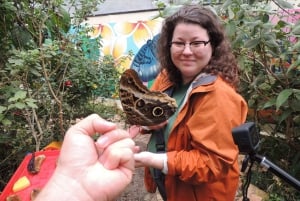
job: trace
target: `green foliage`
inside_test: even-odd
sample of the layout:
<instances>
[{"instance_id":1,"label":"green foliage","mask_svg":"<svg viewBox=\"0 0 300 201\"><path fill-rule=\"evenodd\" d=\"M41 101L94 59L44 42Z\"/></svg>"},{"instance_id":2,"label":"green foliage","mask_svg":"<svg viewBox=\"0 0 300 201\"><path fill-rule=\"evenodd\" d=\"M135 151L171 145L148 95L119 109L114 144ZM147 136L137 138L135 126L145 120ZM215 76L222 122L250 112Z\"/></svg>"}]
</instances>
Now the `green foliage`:
<instances>
[{"instance_id":1,"label":"green foliage","mask_svg":"<svg viewBox=\"0 0 300 201\"><path fill-rule=\"evenodd\" d=\"M2 189L26 153L39 150L54 140L61 140L66 130L73 123L75 118L82 117L94 112L105 112L105 117L109 118L112 114L104 109L99 110L100 106L95 101L99 94L110 98L115 92L115 87L119 74L116 69L113 61L110 57L99 58L99 53L93 50L99 50L100 38L89 40L89 34L90 28L82 24L86 17L95 9L97 4L103 2L98 0L74 1L69 1L69 6L73 11L72 16L64 8L64 1L60 0L50 1L15 1L5 0L0 3L0 42L1 46L0 53L0 155L0 189ZM75 34L69 33L72 21L72 29L76 29Z\"/></svg>"},{"instance_id":2,"label":"green foliage","mask_svg":"<svg viewBox=\"0 0 300 201\"><path fill-rule=\"evenodd\" d=\"M109 98L114 97L116 96L117 86L118 88L120 74L117 69L118 69L115 64L115 62L112 56L107 56L102 59L100 66L101 64L100 72L102 76L99 77L99 82L98 80L99 85L97 87L97 95L103 97Z\"/></svg>"},{"instance_id":3,"label":"green foliage","mask_svg":"<svg viewBox=\"0 0 300 201\"><path fill-rule=\"evenodd\" d=\"M225 25L227 34L231 40L233 49L239 61L241 69L241 93L248 102L250 110L253 114L249 115L249 120L254 121L263 128L268 127L267 132L271 139L263 141L260 152L264 152L273 161L296 178L300 177L299 160L300 141L299 143L300 131L300 101L299 96L300 84L299 80L300 74L300 58L298 52L299 35L298 32L300 25L297 21L293 22L287 21L300 13L289 13L287 9L292 8L291 4L286 1L271 1L279 7L275 10L265 1L252 1L251 4L246 3L242 3L238 0L227 0L223 5L217 8L217 11L222 18ZM258 171L253 183L271 194L270 200L298 200L300 196L292 187L268 172L266 173Z\"/></svg>"},{"instance_id":4,"label":"green foliage","mask_svg":"<svg viewBox=\"0 0 300 201\"><path fill-rule=\"evenodd\" d=\"M242 81L241 91L248 101L249 107L255 111L255 121L262 123L265 119L259 117L258 113L267 109L273 110L275 115L272 118L273 123L278 124L274 133L279 132L284 133L288 141L292 141L299 137L300 126L299 122L300 108L299 94L300 84L299 80L300 72L298 63L300 62L296 49L297 43L292 41L297 41L300 35L296 34L300 24L289 22L285 19L293 17L291 15L299 15L299 13L291 14L287 14L286 8L291 8L290 3L283 1L275 1L280 7L275 11L269 4L254 1L252 5L246 4L242 4L238 1L230 0L231 4L225 4L218 9L223 17L228 36L231 38L233 48L240 62L242 73L241 77ZM273 21L277 18L277 22Z\"/></svg>"}]
</instances>

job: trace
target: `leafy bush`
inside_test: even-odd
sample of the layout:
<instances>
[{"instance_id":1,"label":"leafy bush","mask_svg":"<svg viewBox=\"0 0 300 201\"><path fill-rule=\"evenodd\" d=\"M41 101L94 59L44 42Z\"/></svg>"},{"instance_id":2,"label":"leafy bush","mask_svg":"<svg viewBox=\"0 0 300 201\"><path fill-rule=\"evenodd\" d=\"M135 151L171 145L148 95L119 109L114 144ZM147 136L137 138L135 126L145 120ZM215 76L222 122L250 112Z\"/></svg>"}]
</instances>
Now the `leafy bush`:
<instances>
[{"instance_id":1,"label":"leafy bush","mask_svg":"<svg viewBox=\"0 0 300 201\"><path fill-rule=\"evenodd\" d=\"M300 61L297 52L299 50L298 33L300 28L300 24L295 24L286 20L299 16L300 12L292 13L285 9L293 7L287 3L280 4L282 9L274 11L270 5L265 3L241 4L240 1L232 1L231 5L224 5L220 8L220 12L225 11L225 21L228 35L231 37L233 48L240 62L242 69L242 85L241 89L243 94L248 101L249 107L253 109L256 121L267 121L272 120L277 126L275 132L283 132L288 141L292 141L299 137L300 130L300 101L300 82L298 78L300 74L299 65ZM271 119L260 118L259 112L268 109L273 112ZM278 22L271 21L277 18Z\"/></svg>"},{"instance_id":2,"label":"leafy bush","mask_svg":"<svg viewBox=\"0 0 300 201\"><path fill-rule=\"evenodd\" d=\"M15 1L5 0L0 5L0 42L1 46L0 53L0 128L0 189L2 189L26 153L39 150L53 140L61 140L66 130L71 124L75 118L85 116L91 113L105 111L106 118L111 118L112 113L103 109L99 111L100 106L94 102L99 95L110 97L114 95L119 73L116 69L112 58L108 57L91 59L87 53L92 48L98 50L101 38L97 38L92 45L88 43L89 27L82 26L83 19L103 0L68 1L69 5L76 11L72 16L65 10L61 0L49 1ZM71 26L72 18L72 28L76 30L76 35L68 32ZM114 108L115 113L119 112Z\"/></svg>"},{"instance_id":3,"label":"leafy bush","mask_svg":"<svg viewBox=\"0 0 300 201\"><path fill-rule=\"evenodd\" d=\"M299 78L300 74L300 58L298 53L300 45L299 36L300 25L298 19L292 22L287 19L299 18L300 12L288 10L294 8L286 1L270 1L277 5L279 9L275 10L270 6L269 1L244 1L248 3L243 3L238 0L231 0L225 2L222 6L218 7L218 11L223 20L226 27L227 34L231 39L233 49L239 61L241 68L241 92L247 101L250 109L248 120L254 121L259 125L266 136L262 136L260 153L264 154L276 164L296 178L300 178L300 160L299 156L300 146L300 82ZM257 170L255 178L253 182L259 187L270 193L273 201L276 197L280 197L285 200L297 200L300 196L293 188L270 173Z\"/></svg>"}]
</instances>

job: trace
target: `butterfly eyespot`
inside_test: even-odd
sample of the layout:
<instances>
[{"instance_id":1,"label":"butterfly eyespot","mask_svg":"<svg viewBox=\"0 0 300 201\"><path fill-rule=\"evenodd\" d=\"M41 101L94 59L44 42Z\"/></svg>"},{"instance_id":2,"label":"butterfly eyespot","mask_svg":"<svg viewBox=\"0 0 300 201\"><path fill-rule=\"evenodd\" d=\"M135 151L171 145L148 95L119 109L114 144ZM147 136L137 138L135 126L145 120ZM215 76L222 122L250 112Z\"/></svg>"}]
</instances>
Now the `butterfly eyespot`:
<instances>
[{"instance_id":1,"label":"butterfly eyespot","mask_svg":"<svg viewBox=\"0 0 300 201\"><path fill-rule=\"evenodd\" d=\"M144 107L145 105L145 101L141 99L140 98L137 102L136 100L135 106L138 108Z\"/></svg>"},{"instance_id":2,"label":"butterfly eyespot","mask_svg":"<svg viewBox=\"0 0 300 201\"><path fill-rule=\"evenodd\" d=\"M153 108L152 113L154 117L158 117L162 115L164 112L162 108L160 107L154 107L154 110Z\"/></svg>"}]
</instances>

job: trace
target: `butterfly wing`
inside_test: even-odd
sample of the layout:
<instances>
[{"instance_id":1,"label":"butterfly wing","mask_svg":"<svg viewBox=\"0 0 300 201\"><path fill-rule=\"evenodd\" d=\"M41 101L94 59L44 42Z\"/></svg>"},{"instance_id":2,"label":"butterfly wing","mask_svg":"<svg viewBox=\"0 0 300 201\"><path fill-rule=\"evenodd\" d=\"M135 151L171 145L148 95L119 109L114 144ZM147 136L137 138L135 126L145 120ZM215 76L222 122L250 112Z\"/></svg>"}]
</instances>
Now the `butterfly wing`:
<instances>
[{"instance_id":1,"label":"butterfly wing","mask_svg":"<svg viewBox=\"0 0 300 201\"><path fill-rule=\"evenodd\" d=\"M176 101L172 98L167 95L167 94L156 91L150 91L141 81L138 76L137 72L132 69L127 69L122 75L120 81L120 88L119 95L122 106L124 111L126 115L126 122L132 125L138 125L147 126L156 125L165 121L171 116L173 115L177 108Z\"/></svg>"}]
</instances>

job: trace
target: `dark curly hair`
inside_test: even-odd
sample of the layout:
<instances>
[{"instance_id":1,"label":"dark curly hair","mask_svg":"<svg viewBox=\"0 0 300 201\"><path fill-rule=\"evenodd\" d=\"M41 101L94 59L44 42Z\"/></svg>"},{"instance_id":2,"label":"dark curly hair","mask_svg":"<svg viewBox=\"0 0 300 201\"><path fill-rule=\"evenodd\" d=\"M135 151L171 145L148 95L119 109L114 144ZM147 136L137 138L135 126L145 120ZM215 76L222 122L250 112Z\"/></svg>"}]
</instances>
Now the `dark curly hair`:
<instances>
[{"instance_id":1,"label":"dark curly hair","mask_svg":"<svg viewBox=\"0 0 300 201\"><path fill-rule=\"evenodd\" d=\"M239 72L237 63L235 57L232 52L231 47L229 42L225 36L223 27L219 19L210 9L196 5L187 5L180 8L177 12L170 16L166 18L162 26L162 30L160 36L157 46L158 50L158 59L160 64L161 70L166 70L168 74L170 81L175 85L182 82L180 71L176 67L172 61L171 58L170 44L172 40L174 30L177 24L182 23L189 23L198 25L207 30L209 37L210 42L212 46L212 56L208 64L202 71L203 72L221 76L225 81L234 87L236 87L239 81Z\"/></svg>"}]
</instances>

